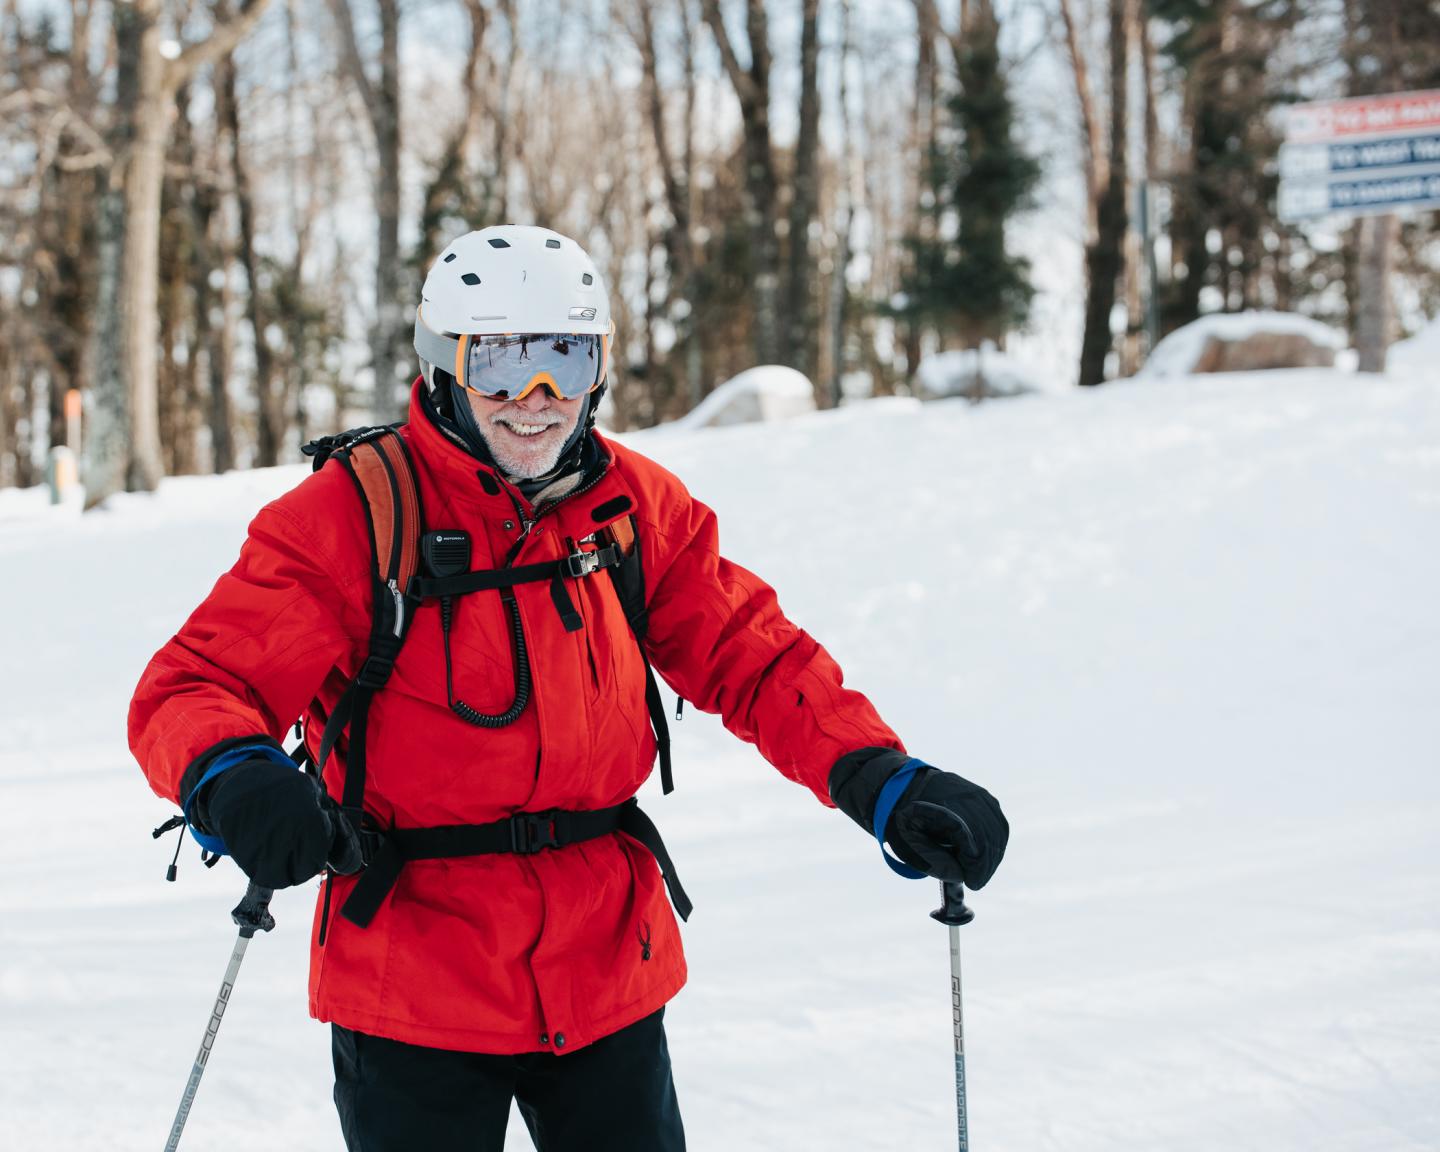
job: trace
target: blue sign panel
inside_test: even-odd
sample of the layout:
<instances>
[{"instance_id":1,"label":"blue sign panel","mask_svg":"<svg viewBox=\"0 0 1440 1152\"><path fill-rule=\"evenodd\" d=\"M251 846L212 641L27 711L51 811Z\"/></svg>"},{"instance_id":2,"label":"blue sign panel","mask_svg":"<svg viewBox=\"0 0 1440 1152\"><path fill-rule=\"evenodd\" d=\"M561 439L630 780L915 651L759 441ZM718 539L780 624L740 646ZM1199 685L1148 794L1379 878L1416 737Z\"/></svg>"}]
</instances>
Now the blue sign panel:
<instances>
[{"instance_id":1,"label":"blue sign panel","mask_svg":"<svg viewBox=\"0 0 1440 1152\"><path fill-rule=\"evenodd\" d=\"M1424 134L1332 143L1285 145L1280 149L1280 172L1283 179L1321 177L1330 174L1432 165L1440 165L1440 131Z\"/></svg>"},{"instance_id":2,"label":"blue sign panel","mask_svg":"<svg viewBox=\"0 0 1440 1152\"><path fill-rule=\"evenodd\" d=\"M1398 172L1384 176L1342 178L1299 183L1285 181L1279 186L1279 217L1286 222L1332 214L1353 215L1372 215L1403 208L1440 207L1440 166L1423 170Z\"/></svg>"}]
</instances>

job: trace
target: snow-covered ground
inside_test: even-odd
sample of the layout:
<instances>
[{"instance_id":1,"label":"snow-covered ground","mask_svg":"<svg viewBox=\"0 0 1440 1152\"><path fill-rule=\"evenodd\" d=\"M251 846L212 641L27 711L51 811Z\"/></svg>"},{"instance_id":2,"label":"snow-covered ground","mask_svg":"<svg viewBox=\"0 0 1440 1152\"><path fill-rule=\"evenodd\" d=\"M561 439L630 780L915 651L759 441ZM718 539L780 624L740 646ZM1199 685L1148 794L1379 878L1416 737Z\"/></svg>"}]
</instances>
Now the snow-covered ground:
<instances>
[{"instance_id":1,"label":"snow-covered ground","mask_svg":"<svg viewBox=\"0 0 1440 1152\"><path fill-rule=\"evenodd\" d=\"M790 613L825 642L918 755L986 783L1004 802L1014 830L1009 857L963 931L972 1141L986 1150L1420 1152L1440 1145L1440 384L1419 375L1371 379L1313 371L1126 384L999 405L873 403L771 426L634 436L720 511L728 552L775 582ZM178 884L162 882L171 847L147 835L171 810L148 792L123 743L125 703L144 662L231 560L253 508L302 475L288 469L166 484L155 498L121 498L104 514L49 513L30 493L0 497L0 559L9 596L0 679L0 1149L154 1149L162 1144L234 939L227 913L244 886L230 863L207 872L187 849ZM688 713L676 732L679 792L649 799L698 907L686 934L693 978L667 1016L682 1105L695 1152L953 1149L947 934L927 918L938 889L892 876L859 830L780 777L709 718ZM277 897L278 930L252 944L186 1133L190 1149L337 1149L325 1030L304 1015L309 889Z\"/></svg>"}]
</instances>

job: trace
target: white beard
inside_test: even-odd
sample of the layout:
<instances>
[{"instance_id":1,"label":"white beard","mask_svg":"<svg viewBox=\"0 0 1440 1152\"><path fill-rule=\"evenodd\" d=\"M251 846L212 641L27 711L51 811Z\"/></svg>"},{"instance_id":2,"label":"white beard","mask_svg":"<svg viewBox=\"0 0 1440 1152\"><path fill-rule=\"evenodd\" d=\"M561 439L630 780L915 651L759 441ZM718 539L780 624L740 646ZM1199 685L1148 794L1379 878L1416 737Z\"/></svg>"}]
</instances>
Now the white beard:
<instances>
[{"instance_id":1,"label":"white beard","mask_svg":"<svg viewBox=\"0 0 1440 1152\"><path fill-rule=\"evenodd\" d=\"M511 479L529 480L544 476L555 468L578 418L578 411L574 422L554 422L555 413L541 413L531 420L498 413L485 423L477 422L486 445L501 472ZM510 424L549 424L544 431L529 437L519 436L510 430Z\"/></svg>"}]
</instances>

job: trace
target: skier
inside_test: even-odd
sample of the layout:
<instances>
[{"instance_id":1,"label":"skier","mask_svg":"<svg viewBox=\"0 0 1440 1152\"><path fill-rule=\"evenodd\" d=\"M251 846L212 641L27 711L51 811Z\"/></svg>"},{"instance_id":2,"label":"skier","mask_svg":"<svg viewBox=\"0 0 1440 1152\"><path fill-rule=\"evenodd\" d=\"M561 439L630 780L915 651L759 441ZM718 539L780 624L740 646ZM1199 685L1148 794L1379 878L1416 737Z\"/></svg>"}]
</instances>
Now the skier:
<instances>
[{"instance_id":1,"label":"skier","mask_svg":"<svg viewBox=\"0 0 1440 1152\"><path fill-rule=\"evenodd\" d=\"M1009 826L986 790L913 758L816 641L786 619L766 583L719 555L716 516L659 465L593 430L610 354L610 305L598 270L575 241L541 228L501 225L456 238L429 269L414 327L421 372L400 430L322 445L338 457L257 514L237 563L146 668L130 707L129 742L156 793L180 803L194 836L211 851L228 853L256 884L278 889L324 876L312 931L310 1013L332 1025L336 1108L350 1150L501 1149L513 1098L541 1152L672 1152L685 1146L661 1017L687 973L666 886L682 916L690 909L658 832L632 801L660 753L668 791L664 710L649 667L829 806L837 806L919 872L981 888L1004 853ZM303 719L303 773L278 742L296 716ZM385 578L419 550L414 577Z\"/></svg>"}]
</instances>

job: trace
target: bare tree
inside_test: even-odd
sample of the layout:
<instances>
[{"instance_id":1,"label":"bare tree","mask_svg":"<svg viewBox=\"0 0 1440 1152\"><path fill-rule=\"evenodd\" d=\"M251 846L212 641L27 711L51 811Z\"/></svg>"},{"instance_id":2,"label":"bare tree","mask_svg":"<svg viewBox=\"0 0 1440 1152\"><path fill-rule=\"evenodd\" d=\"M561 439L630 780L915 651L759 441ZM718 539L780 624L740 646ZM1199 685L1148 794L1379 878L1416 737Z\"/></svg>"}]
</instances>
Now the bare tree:
<instances>
[{"instance_id":1,"label":"bare tree","mask_svg":"<svg viewBox=\"0 0 1440 1152\"><path fill-rule=\"evenodd\" d=\"M810 244L811 227L816 218L819 195L819 171L818 167L820 102L818 84L818 34L819 0L802 0L802 25L800 55L799 125L795 150L788 230L789 255L784 313L788 326L785 343L789 363L808 376L813 375L817 348L814 299L815 263Z\"/></svg>"},{"instance_id":2,"label":"bare tree","mask_svg":"<svg viewBox=\"0 0 1440 1152\"><path fill-rule=\"evenodd\" d=\"M256 399L256 463L263 468L278 463L279 443L283 436L284 416L274 394L275 360L268 337L269 322L265 287L261 281L256 243L255 200L252 192L249 166L242 137L237 85L237 71L234 56L230 53L217 64L215 82L216 119L228 144L232 193L238 217L239 231L238 253L240 265L247 277L246 312L252 334L252 351L255 369L254 388Z\"/></svg>"},{"instance_id":3,"label":"bare tree","mask_svg":"<svg viewBox=\"0 0 1440 1152\"><path fill-rule=\"evenodd\" d=\"M402 299L402 266L399 246L401 149L399 30L399 0L377 0L380 30L378 77L372 78L361 51L349 0L327 0L340 36L341 63L366 112L376 148L373 189L377 222L377 258L375 282L375 318L370 335L371 360L375 383L374 414L377 420L393 420L403 415L405 403L398 387L400 367L410 363L405 337L407 304Z\"/></svg>"},{"instance_id":4,"label":"bare tree","mask_svg":"<svg viewBox=\"0 0 1440 1152\"><path fill-rule=\"evenodd\" d=\"M175 52L162 49L160 30L161 0L134 0L113 6L117 62L114 144L116 162L101 209L101 249L98 333L106 355L97 357L93 431L87 442L86 501L91 508L119 489L153 490L162 473L156 376L159 220L166 137L177 89L199 70L233 49L258 21L269 0L245 0L234 17L216 17L209 36Z\"/></svg>"},{"instance_id":5,"label":"bare tree","mask_svg":"<svg viewBox=\"0 0 1440 1152\"><path fill-rule=\"evenodd\" d=\"M745 198L754 284L754 353L759 364L781 362L780 336L786 329L781 312L780 254L777 233L778 209L778 178L772 149L770 119L770 82L771 57L765 0L746 0L746 25L749 50L748 67L741 64L724 21L718 0L702 0L702 13L714 36L725 71L738 98L742 118Z\"/></svg>"},{"instance_id":6,"label":"bare tree","mask_svg":"<svg viewBox=\"0 0 1440 1152\"><path fill-rule=\"evenodd\" d=\"M487 173L478 180L470 161L470 152L487 109L486 91L482 81L482 71L487 62L486 43L491 13L479 0L464 0L470 31L470 41L462 76L463 107L460 120L447 138L433 176L427 184L421 211L420 238L415 258L416 268L426 269L443 246L445 238L442 233L447 216L456 212L478 226L490 222L493 209L494 173ZM478 195L474 188L480 183L485 190Z\"/></svg>"},{"instance_id":7,"label":"bare tree","mask_svg":"<svg viewBox=\"0 0 1440 1152\"><path fill-rule=\"evenodd\" d=\"M821 398L823 403L837 408L843 400L842 382L846 367L845 352L850 308L847 275L854 253L853 242L858 200L863 200L863 179L857 155L856 132L850 108L848 75L853 49L851 0L841 0L841 21L842 35L838 75L838 102L842 131L836 211L838 225L830 274L828 312L829 380Z\"/></svg>"},{"instance_id":8,"label":"bare tree","mask_svg":"<svg viewBox=\"0 0 1440 1152\"><path fill-rule=\"evenodd\" d=\"M698 403L703 394L700 372L700 342L694 334L698 258L692 225L694 166L694 123L695 77L693 46L693 20L688 0L681 0L675 7L680 18L684 85L683 130L678 162L667 127L664 94L659 75L654 0L637 0L628 30L640 54L644 95L650 132L663 187L668 220L662 238L667 267L663 310L670 323L674 325L685 356L685 391L690 407Z\"/></svg>"},{"instance_id":9,"label":"bare tree","mask_svg":"<svg viewBox=\"0 0 1440 1152\"><path fill-rule=\"evenodd\" d=\"M1105 363L1112 345L1111 316L1115 303L1117 284L1124 265L1124 242L1128 224L1126 192L1128 111L1127 86L1131 32L1135 0L1109 0L1109 42L1110 59L1109 92L1110 133L1108 158L1097 211L1097 230L1086 252L1087 292L1078 384L1088 387L1103 383L1105 376Z\"/></svg>"},{"instance_id":10,"label":"bare tree","mask_svg":"<svg viewBox=\"0 0 1440 1152\"><path fill-rule=\"evenodd\" d=\"M1098 209L1100 200L1108 180L1108 163L1095 96L1091 83L1088 56L1082 36L1083 31L1075 11L1075 0L1058 0L1065 32L1067 52L1070 58L1082 130L1082 156L1087 196L1087 245L1093 242L1098 223Z\"/></svg>"}]
</instances>

